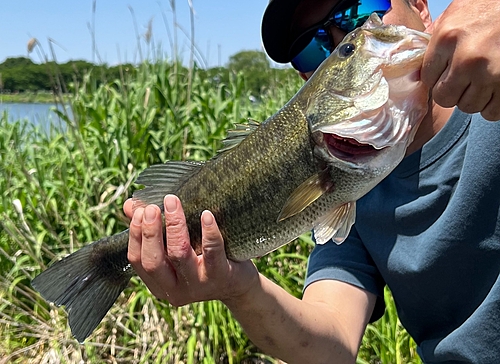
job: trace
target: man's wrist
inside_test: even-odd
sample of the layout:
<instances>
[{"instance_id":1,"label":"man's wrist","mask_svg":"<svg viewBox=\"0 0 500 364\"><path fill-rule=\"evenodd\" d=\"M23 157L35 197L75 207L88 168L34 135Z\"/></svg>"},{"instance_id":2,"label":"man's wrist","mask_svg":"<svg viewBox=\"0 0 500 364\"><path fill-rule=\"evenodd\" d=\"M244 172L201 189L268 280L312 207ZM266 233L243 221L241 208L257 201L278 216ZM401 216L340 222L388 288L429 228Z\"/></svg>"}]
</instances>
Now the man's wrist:
<instances>
[{"instance_id":1,"label":"man's wrist","mask_svg":"<svg viewBox=\"0 0 500 364\"><path fill-rule=\"evenodd\" d=\"M261 295L263 290L262 286L262 282L265 278L255 269L255 275L252 275L251 282L247 282L248 286L243 292L237 293L232 294L225 298L220 301L227 306L231 311L236 310L240 310L252 307L255 303L255 300Z\"/></svg>"}]
</instances>

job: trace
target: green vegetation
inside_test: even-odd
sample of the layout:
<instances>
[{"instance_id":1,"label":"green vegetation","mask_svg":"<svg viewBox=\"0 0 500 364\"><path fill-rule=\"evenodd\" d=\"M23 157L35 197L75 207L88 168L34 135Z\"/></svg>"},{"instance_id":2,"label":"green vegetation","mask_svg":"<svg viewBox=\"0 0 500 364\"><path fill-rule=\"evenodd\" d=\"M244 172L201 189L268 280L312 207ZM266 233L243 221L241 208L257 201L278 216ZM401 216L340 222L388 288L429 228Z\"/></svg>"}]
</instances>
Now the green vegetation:
<instances>
[{"instance_id":1,"label":"green vegetation","mask_svg":"<svg viewBox=\"0 0 500 364\"><path fill-rule=\"evenodd\" d=\"M109 83L117 79L124 79L125 74L136 79L137 67L130 64L111 67L104 65L97 65L84 61L72 61L62 64L48 61L41 64L34 63L31 59L23 57L9 58L0 64L0 102L43 102L54 103L55 99L54 94L67 93L69 89L77 88L85 82L86 75L90 72L95 76L94 81L98 87L101 83ZM227 84L238 74L242 74L245 83L245 87L255 99L259 99L262 92L279 84L295 73L292 69L272 69L266 55L260 51L242 51L230 57L227 67L216 67L205 70L200 68L197 72L200 78L209 78L216 84Z\"/></svg>"},{"instance_id":2,"label":"green vegetation","mask_svg":"<svg viewBox=\"0 0 500 364\"><path fill-rule=\"evenodd\" d=\"M122 204L135 188L133 181L146 166L169 159L182 160L205 160L215 153L229 128L250 118L262 121L281 107L302 84L298 77L285 75L287 82L277 79L275 69L266 74L272 87L262 88L261 102L249 101L250 92L242 75L228 74L228 81L223 81L223 76L195 68L189 70L176 63L159 62L139 66L136 72L121 72L120 78L105 82L87 73L79 87L72 90L68 100L75 120L62 113L58 114L65 124L64 132L53 125L48 135L23 121L9 123L6 114L0 118L0 330L0 356L7 362L48 362L75 363L79 362L176 363L252 363L272 361L253 346L226 308L219 302L198 303L175 309L151 296L145 286L136 277L92 336L81 347L71 336L64 311L47 304L30 286L30 280L52 262L99 237L122 231L128 223L121 210ZM414 344L399 323L391 297L387 292L388 309L384 317L368 329L362 344L358 363L419 363ZM313 244L309 236L304 237L275 252L255 261L260 271L296 296L300 296L308 254Z\"/></svg>"},{"instance_id":3,"label":"green vegetation","mask_svg":"<svg viewBox=\"0 0 500 364\"><path fill-rule=\"evenodd\" d=\"M0 103L56 103L56 98L52 92L23 92L21 93L8 93L0 94Z\"/></svg>"}]
</instances>

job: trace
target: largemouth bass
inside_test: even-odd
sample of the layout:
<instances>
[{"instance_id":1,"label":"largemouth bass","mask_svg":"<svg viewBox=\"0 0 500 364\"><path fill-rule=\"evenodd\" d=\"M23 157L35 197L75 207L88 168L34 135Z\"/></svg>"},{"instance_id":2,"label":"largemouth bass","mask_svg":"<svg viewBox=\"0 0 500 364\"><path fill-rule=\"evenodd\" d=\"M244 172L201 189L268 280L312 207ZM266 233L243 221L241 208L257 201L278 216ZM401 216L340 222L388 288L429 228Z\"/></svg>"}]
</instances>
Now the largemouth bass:
<instances>
[{"instance_id":1,"label":"largemouth bass","mask_svg":"<svg viewBox=\"0 0 500 364\"><path fill-rule=\"evenodd\" d=\"M310 79L284 107L260 125L255 123L240 127L229 134L225 150L205 163L173 161L149 167L139 176L137 183L146 186L133 195L135 207L153 203L163 208L163 197L168 193L176 194L183 203L193 250L201 254L201 212L206 209L214 214L224 238L228 259L239 261L264 255L291 241L303 233L313 230L318 245L332 240L340 244L346 237L355 219L355 201L363 196L392 171L405 155L406 150L427 110L428 91L420 80L419 72L429 35L400 26L384 25L374 14L362 27L350 33ZM66 307L72 334L82 343L97 326L131 278L133 271L127 259L128 234L128 230L88 245L51 266L33 280L32 285L47 300Z\"/></svg>"}]
</instances>

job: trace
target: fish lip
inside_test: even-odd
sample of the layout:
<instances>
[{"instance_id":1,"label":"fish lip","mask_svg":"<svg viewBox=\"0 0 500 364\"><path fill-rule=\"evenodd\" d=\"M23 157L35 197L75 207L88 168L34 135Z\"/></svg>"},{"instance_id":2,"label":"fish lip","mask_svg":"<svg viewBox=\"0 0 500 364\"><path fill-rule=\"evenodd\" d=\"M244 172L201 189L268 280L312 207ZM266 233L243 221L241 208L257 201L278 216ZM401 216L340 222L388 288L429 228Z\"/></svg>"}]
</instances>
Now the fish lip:
<instances>
[{"instance_id":1,"label":"fish lip","mask_svg":"<svg viewBox=\"0 0 500 364\"><path fill-rule=\"evenodd\" d=\"M412 66L407 64L409 59L413 59L412 65L419 65L415 67L420 70L421 64L421 59L423 58L429 42L431 35L420 31L404 28L404 32L408 35L388 52L387 59L385 66L394 67L399 67L400 64L406 64L407 68Z\"/></svg>"},{"instance_id":2,"label":"fish lip","mask_svg":"<svg viewBox=\"0 0 500 364\"><path fill-rule=\"evenodd\" d=\"M417 47L412 46L412 43L404 43L399 47L389 54L388 61L381 68L384 69L384 77L391 78L387 73L387 70L398 69L402 64L406 64L404 68L406 73L412 68L416 71L421 69L422 61L425 54L426 49L421 46ZM408 58L412 58L412 62L408 62Z\"/></svg>"}]
</instances>

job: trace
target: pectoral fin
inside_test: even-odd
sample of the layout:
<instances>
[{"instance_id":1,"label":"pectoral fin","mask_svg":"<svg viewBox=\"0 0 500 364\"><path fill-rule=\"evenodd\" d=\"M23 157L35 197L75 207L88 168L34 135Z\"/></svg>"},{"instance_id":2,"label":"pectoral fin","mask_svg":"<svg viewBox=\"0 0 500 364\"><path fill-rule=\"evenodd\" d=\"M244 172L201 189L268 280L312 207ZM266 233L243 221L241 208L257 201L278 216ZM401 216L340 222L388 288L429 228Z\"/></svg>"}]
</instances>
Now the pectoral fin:
<instances>
[{"instance_id":1,"label":"pectoral fin","mask_svg":"<svg viewBox=\"0 0 500 364\"><path fill-rule=\"evenodd\" d=\"M349 202L342 205L320 218L317 222L314 228L314 234L317 244L324 244L332 239L338 246L346 239L355 220L356 212L356 202Z\"/></svg>"},{"instance_id":2,"label":"pectoral fin","mask_svg":"<svg viewBox=\"0 0 500 364\"><path fill-rule=\"evenodd\" d=\"M327 180L329 171L325 170L309 178L293 191L286 202L279 215L278 221L284 220L299 213L319 198L319 197L332 188L332 183Z\"/></svg>"}]
</instances>

